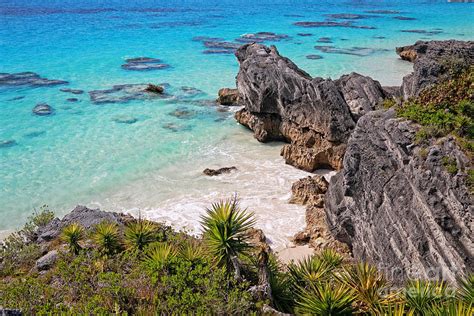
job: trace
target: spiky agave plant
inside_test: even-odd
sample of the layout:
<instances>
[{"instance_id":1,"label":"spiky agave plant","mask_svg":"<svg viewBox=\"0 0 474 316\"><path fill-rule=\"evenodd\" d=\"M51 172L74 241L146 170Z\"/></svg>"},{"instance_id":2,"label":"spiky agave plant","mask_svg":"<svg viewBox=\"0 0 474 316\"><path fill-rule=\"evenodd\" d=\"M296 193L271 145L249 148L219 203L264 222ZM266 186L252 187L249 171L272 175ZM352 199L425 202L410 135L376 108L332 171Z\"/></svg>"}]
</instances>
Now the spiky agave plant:
<instances>
[{"instance_id":1,"label":"spiky agave plant","mask_svg":"<svg viewBox=\"0 0 474 316\"><path fill-rule=\"evenodd\" d=\"M463 301L467 304L469 304L474 305L474 273L472 273L462 278L458 278L457 294L457 298Z\"/></svg>"},{"instance_id":2,"label":"spiky agave plant","mask_svg":"<svg viewBox=\"0 0 474 316\"><path fill-rule=\"evenodd\" d=\"M177 253L176 249L170 244L163 242L157 242L150 244L147 248L146 252L146 256L144 260L145 266L152 272L156 272L167 268L171 260L176 257Z\"/></svg>"},{"instance_id":3,"label":"spiky agave plant","mask_svg":"<svg viewBox=\"0 0 474 316\"><path fill-rule=\"evenodd\" d=\"M247 231L255 224L254 213L240 209L237 199L232 199L212 204L211 208L206 209L206 214L201 217L201 223L203 230L203 235L210 251L215 257L220 266L226 266L229 273L233 268L236 278L240 278L240 265L238 261L238 256L246 253L249 247Z\"/></svg>"},{"instance_id":4,"label":"spiky agave plant","mask_svg":"<svg viewBox=\"0 0 474 316\"><path fill-rule=\"evenodd\" d=\"M271 288L271 292L273 299L273 305L278 311L290 313L293 309L294 305L294 296L292 290L291 283L291 279L287 272L284 272L277 258L273 254L269 254L268 266L269 274L269 283Z\"/></svg>"},{"instance_id":5,"label":"spiky agave plant","mask_svg":"<svg viewBox=\"0 0 474 316\"><path fill-rule=\"evenodd\" d=\"M330 268L335 269L340 268L344 260L344 258L334 250L329 248L325 248L322 252L318 254L318 256L322 261L326 263L328 267L332 267Z\"/></svg>"},{"instance_id":6,"label":"spiky agave plant","mask_svg":"<svg viewBox=\"0 0 474 316\"><path fill-rule=\"evenodd\" d=\"M61 239L68 244L69 248L71 252L77 255L80 251L82 248L79 242L83 240L85 236L85 232L84 227L77 223L71 223L71 224L67 226L62 230Z\"/></svg>"},{"instance_id":7,"label":"spiky agave plant","mask_svg":"<svg viewBox=\"0 0 474 316\"><path fill-rule=\"evenodd\" d=\"M201 259L207 254L207 251L201 244L194 240L190 241L188 241L182 244L179 249L179 255L184 259L188 261L192 264Z\"/></svg>"},{"instance_id":8,"label":"spiky agave plant","mask_svg":"<svg viewBox=\"0 0 474 316\"><path fill-rule=\"evenodd\" d=\"M128 250L137 250L141 251L148 245L156 240L156 236L155 232L156 228L154 223L139 218L137 221L128 224L125 230L124 235L124 242Z\"/></svg>"},{"instance_id":9,"label":"spiky agave plant","mask_svg":"<svg viewBox=\"0 0 474 316\"><path fill-rule=\"evenodd\" d=\"M121 245L120 240L119 228L116 223L106 221L102 221L102 222L96 225L92 238L94 242L97 246L100 252L106 255L111 255L115 253L119 250Z\"/></svg>"},{"instance_id":10,"label":"spiky agave plant","mask_svg":"<svg viewBox=\"0 0 474 316\"><path fill-rule=\"evenodd\" d=\"M467 304L466 302L459 300L454 300L447 303L442 303L435 305L431 307L426 315L435 316L463 316L470 315L470 316L474 315L474 309L472 304Z\"/></svg>"},{"instance_id":11,"label":"spiky agave plant","mask_svg":"<svg viewBox=\"0 0 474 316\"><path fill-rule=\"evenodd\" d=\"M322 315L351 315L353 311L352 304L355 300L355 296L351 289L342 284L338 283L323 281L325 282L311 283L307 288L300 288L297 295L297 306L296 311L301 314Z\"/></svg>"},{"instance_id":12,"label":"spiky agave plant","mask_svg":"<svg viewBox=\"0 0 474 316\"><path fill-rule=\"evenodd\" d=\"M307 284L324 281L331 277L334 269L334 265L326 261L317 255L313 255L313 256L305 258L295 263L293 262L288 265L288 270L293 283L297 286L303 287L307 285Z\"/></svg>"},{"instance_id":13,"label":"spiky agave plant","mask_svg":"<svg viewBox=\"0 0 474 316\"><path fill-rule=\"evenodd\" d=\"M357 300L362 303L361 309L372 312L376 312L380 305L388 304L394 297L391 295L386 295L387 288L390 284L383 274L377 270L377 268L366 263L358 263L354 265L349 265L343 268L343 272L337 278L345 285L353 290L357 297Z\"/></svg>"},{"instance_id":14,"label":"spiky agave plant","mask_svg":"<svg viewBox=\"0 0 474 316\"><path fill-rule=\"evenodd\" d=\"M447 284L442 281L435 281L415 280L408 283L404 290L404 299L407 307L418 315L430 315L435 307L445 303L445 302L449 300Z\"/></svg>"}]
</instances>

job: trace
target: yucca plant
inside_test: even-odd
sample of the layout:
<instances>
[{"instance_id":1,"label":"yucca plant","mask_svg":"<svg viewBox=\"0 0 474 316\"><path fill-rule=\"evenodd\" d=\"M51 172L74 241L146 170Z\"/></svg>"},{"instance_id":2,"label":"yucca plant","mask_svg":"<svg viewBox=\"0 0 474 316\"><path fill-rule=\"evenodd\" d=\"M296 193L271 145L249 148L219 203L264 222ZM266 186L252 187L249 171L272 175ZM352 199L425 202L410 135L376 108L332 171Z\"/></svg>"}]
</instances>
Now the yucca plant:
<instances>
[{"instance_id":1,"label":"yucca plant","mask_svg":"<svg viewBox=\"0 0 474 316\"><path fill-rule=\"evenodd\" d=\"M173 246L167 243L163 242L155 242L148 246L146 250L146 256L144 260L145 265L150 271L154 272L162 270L166 268L171 260L177 256L177 252Z\"/></svg>"},{"instance_id":2,"label":"yucca plant","mask_svg":"<svg viewBox=\"0 0 474 316\"><path fill-rule=\"evenodd\" d=\"M472 304L468 304L460 300L455 301L451 301L445 304L441 303L436 305L433 305L426 314L432 316L465 316L469 315L470 316L474 315L474 309Z\"/></svg>"},{"instance_id":3,"label":"yucca plant","mask_svg":"<svg viewBox=\"0 0 474 316\"><path fill-rule=\"evenodd\" d=\"M385 297L384 293L389 285L388 281L382 273L377 270L377 268L366 263L358 263L358 264L346 266L338 277L339 280L345 285L353 290L357 297L357 300L362 304L361 308L367 311L374 312L377 310L378 306L388 302L392 297L390 295Z\"/></svg>"},{"instance_id":4,"label":"yucca plant","mask_svg":"<svg viewBox=\"0 0 474 316\"><path fill-rule=\"evenodd\" d=\"M184 259L192 263L192 264L201 259L205 256L207 252L205 248L200 244L196 241L189 241L187 242L186 242L182 245L181 246L179 250L179 255Z\"/></svg>"},{"instance_id":5,"label":"yucca plant","mask_svg":"<svg viewBox=\"0 0 474 316\"><path fill-rule=\"evenodd\" d=\"M111 255L117 252L120 248L120 239L119 230L117 224L105 221L104 221L96 225L92 238L99 250L101 252L106 255Z\"/></svg>"},{"instance_id":6,"label":"yucca plant","mask_svg":"<svg viewBox=\"0 0 474 316\"><path fill-rule=\"evenodd\" d=\"M128 250L137 250L141 251L148 245L156 240L156 236L155 232L156 228L154 223L139 218L138 220L129 224L126 228L124 234L124 242Z\"/></svg>"},{"instance_id":7,"label":"yucca plant","mask_svg":"<svg viewBox=\"0 0 474 316\"><path fill-rule=\"evenodd\" d=\"M334 250L332 249L326 248L317 256L323 261L330 267L333 269L337 269L338 268L342 265L344 258Z\"/></svg>"},{"instance_id":8,"label":"yucca plant","mask_svg":"<svg viewBox=\"0 0 474 316\"><path fill-rule=\"evenodd\" d=\"M294 296L292 291L291 280L287 273L280 272L274 258L270 257L269 266L270 275L269 276L269 283L271 288L271 292L273 300L273 306L279 311L288 313L292 311L294 303Z\"/></svg>"},{"instance_id":9,"label":"yucca plant","mask_svg":"<svg viewBox=\"0 0 474 316\"><path fill-rule=\"evenodd\" d=\"M240 209L237 199L236 198L225 201L212 204L211 208L208 208L205 215L201 219L201 223L203 230L203 235L210 251L215 257L220 266L226 266L229 273L233 268L236 278L240 278L240 265L238 261L238 256L246 253L249 247L247 231L255 224L254 214L245 210Z\"/></svg>"},{"instance_id":10,"label":"yucca plant","mask_svg":"<svg viewBox=\"0 0 474 316\"><path fill-rule=\"evenodd\" d=\"M317 284L311 283L307 288L299 288L297 302L297 312L303 314L335 316L336 315L351 315L353 311L352 304L355 300L355 296L351 289L341 284L329 282L318 282Z\"/></svg>"},{"instance_id":11,"label":"yucca plant","mask_svg":"<svg viewBox=\"0 0 474 316\"><path fill-rule=\"evenodd\" d=\"M78 255L80 251L82 248L79 242L83 240L85 236L85 232L84 227L77 223L71 223L71 224L65 227L62 231L61 239L68 244L70 251L76 255Z\"/></svg>"},{"instance_id":12,"label":"yucca plant","mask_svg":"<svg viewBox=\"0 0 474 316\"><path fill-rule=\"evenodd\" d=\"M295 263L293 262L288 265L288 270L292 280L295 285L304 287L307 284L324 281L329 277L332 276L332 271L334 270L334 266L317 255L310 256L312 257L307 257Z\"/></svg>"},{"instance_id":13,"label":"yucca plant","mask_svg":"<svg viewBox=\"0 0 474 316\"><path fill-rule=\"evenodd\" d=\"M467 304L469 304L474 305L474 273L468 275L463 278L458 279L457 295L458 299L462 300L463 301Z\"/></svg>"},{"instance_id":14,"label":"yucca plant","mask_svg":"<svg viewBox=\"0 0 474 316\"><path fill-rule=\"evenodd\" d=\"M434 307L438 305L443 304L449 299L446 282L441 281L432 281L416 280L409 282L404 291L404 299L407 307L418 315L430 315Z\"/></svg>"},{"instance_id":15,"label":"yucca plant","mask_svg":"<svg viewBox=\"0 0 474 316\"><path fill-rule=\"evenodd\" d=\"M376 310L371 312L372 315L395 316L412 316L414 315L414 311L410 310L406 310L405 304L401 303L392 303L394 304L389 304L379 305Z\"/></svg>"}]
</instances>

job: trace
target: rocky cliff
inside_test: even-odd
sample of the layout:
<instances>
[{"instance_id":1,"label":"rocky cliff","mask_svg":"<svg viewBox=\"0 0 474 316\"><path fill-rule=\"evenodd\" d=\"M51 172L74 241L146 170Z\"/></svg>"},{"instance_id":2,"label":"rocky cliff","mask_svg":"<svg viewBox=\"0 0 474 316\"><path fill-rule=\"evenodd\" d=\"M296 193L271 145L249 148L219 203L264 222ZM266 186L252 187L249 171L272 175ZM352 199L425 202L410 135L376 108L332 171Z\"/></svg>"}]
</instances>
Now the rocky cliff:
<instances>
[{"instance_id":1,"label":"rocky cliff","mask_svg":"<svg viewBox=\"0 0 474 316\"><path fill-rule=\"evenodd\" d=\"M474 62L474 41L465 41L449 40L447 41L419 41L412 45L397 48L396 51L402 59L410 61L414 63L414 71L410 74L404 77L401 89L402 94L405 99L416 96L424 89L440 81L449 79L451 72L457 68L467 65L472 65Z\"/></svg>"},{"instance_id":2,"label":"rocky cliff","mask_svg":"<svg viewBox=\"0 0 474 316\"><path fill-rule=\"evenodd\" d=\"M340 169L347 141L359 116L375 108L386 94L378 82L355 73L342 77L337 80L313 78L288 59L281 56L275 47L268 47L258 44L247 44L238 49L236 55L240 64L240 68L237 78L237 87L239 91L239 103L245 107L235 115L237 120L254 131L255 137L260 141L283 140L290 143L284 146L281 153L287 163L308 171L323 167Z\"/></svg>"},{"instance_id":3,"label":"rocky cliff","mask_svg":"<svg viewBox=\"0 0 474 316\"><path fill-rule=\"evenodd\" d=\"M454 175L448 172L443 165L443 159L449 158L456 162L460 171L469 161L455 143L454 138L447 137L427 148L415 145L415 134L418 129L417 125L403 119L396 118L394 110L372 112L362 117L349 140L343 164L343 170L331 179L326 199L326 213L330 230L336 238L350 245L353 254L356 258L368 261L376 264L395 280L401 281L407 277L420 278L440 277L453 282L459 272L474 271L474 210L471 197L463 179L465 175L461 171Z\"/></svg>"},{"instance_id":4,"label":"rocky cliff","mask_svg":"<svg viewBox=\"0 0 474 316\"><path fill-rule=\"evenodd\" d=\"M314 185L316 178L304 179L295 184L294 190L305 193L294 195L294 202L308 204L306 229L295 238L313 244L325 229L321 224L323 204L329 229L336 239L349 245L355 258L369 261L385 271L393 280L401 282L408 277L421 278L439 277L453 282L460 273L474 272L474 212L471 195L466 184L466 167L473 163L458 146L454 137L448 136L421 146L415 139L420 126L405 119L397 118L394 110L376 110L382 99L399 90L405 99L418 96L424 89L451 78L453 73L474 63L474 42L448 41L432 41L399 48L397 52L402 58L414 62L414 72L405 77L400 88L383 89L378 82L355 73L343 76L337 80L313 78L289 60L281 56L275 48L255 44L243 45L236 53L240 66L237 81L240 104L245 107L235 115L238 121L252 130L259 141L282 140L289 142L281 152L287 163L308 171L328 166L341 171L332 178L326 196L322 198L320 185ZM317 188L313 196L308 196L309 188ZM446 167L446 161L453 165L450 171Z\"/></svg>"}]
</instances>

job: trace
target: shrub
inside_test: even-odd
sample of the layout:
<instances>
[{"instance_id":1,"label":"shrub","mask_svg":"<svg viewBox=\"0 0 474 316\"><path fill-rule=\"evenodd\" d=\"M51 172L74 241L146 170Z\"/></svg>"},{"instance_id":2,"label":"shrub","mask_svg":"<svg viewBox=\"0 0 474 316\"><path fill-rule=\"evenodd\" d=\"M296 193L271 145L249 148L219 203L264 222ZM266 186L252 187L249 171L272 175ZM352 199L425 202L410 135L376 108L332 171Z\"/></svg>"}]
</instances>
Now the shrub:
<instances>
[{"instance_id":1,"label":"shrub","mask_svg":"<svg viewBox=\"0 0 474 316\"><path fill-rule=\"evenodd\" d=\"M75 254L78 255L80 251L82 248L80 244L80 242L84 239L85 235L85 231L84 229L80 224L76 223L72 223L64 228L62 232L61 239L68 244L70 251Z\"/></svg>"}]
</instances>

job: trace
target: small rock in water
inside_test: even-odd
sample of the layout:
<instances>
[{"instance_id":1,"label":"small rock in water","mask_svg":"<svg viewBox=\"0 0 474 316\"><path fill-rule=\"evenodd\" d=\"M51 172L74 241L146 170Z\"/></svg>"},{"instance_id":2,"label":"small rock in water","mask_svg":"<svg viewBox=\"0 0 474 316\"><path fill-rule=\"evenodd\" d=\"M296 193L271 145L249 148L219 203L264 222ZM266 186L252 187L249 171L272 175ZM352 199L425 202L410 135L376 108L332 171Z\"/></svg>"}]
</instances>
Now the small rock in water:
<instances>
[{"instance_id":1,"label":"small rock in water","mask_svg":"<svg viewBox=\"0 0 474 316\"><path fill-rule=\"evenodd\" d=\"M84 92L83 90L77 89L65 88L60 89L61 92L63 92L75 94L83 94Z\"/></svg>"},{"instance_id":2,"label":"small rock in water","mask_svg":"<svg viewBox=\"0 0 474 316\"><path fill-rule=\"evenodd\" d=\"M218 95L217 102L222 105L238 105L239 95L238 89L223 88L219 90Z\"/></svg>"},{"instance_id":3,"label":"small rock in water","mask_svg":"<svg viewBox=\"0 0 474 316\"><path fill-rule=\"evenodd\" d=\"M46 133L44 132L46 131L33 131L35 132L31 132L24 135L24 136L28 138L32 138L40 136Z\"/></svg>"},{"instance_id":4,"label":"small rock in water","mask_svg":"<svg viewBox=\"0 0 474 316\"><path fill-rule=\"evenodd\" d=\"M32 111L33 113L40 116L44 116L51 115L53 112L54 111L52 107L45 103L40 103L35 106Z\"/></svg>"},{"instance_id":5,"label":"small rock in water","mask_svg":"<svg viewBox=\"0 0 474 316\"><path fill-rule=\"evenodd\" d=\"M66 100L66 101L71 102L76 102L79 100L76 98L69 98L67 99Z\"/></svg>"},{"instance_id":6,"label":"small rock in water","mask_svg":"<svg viewBox=\"0 0 474 316\"><path fill-rule=\"evenodd\" d=\"M15 140L3 140L5 141L0 141L0 148L5 148L12 147L18 144L17 143Z\"/></svg>"},{"instance_id":7,"label":"small rock in water","mask_svg":"<svg viewBox=\"0 0 474 316\"><path fill-rule=\"evenodd\" d=\"M322 59L323 57L319 55L313 54L309 54L311 55L307 55L306 58L311 60L315 60Z\"/></svg>"},{"instance_id":8,"label":"small rock in water","mask_svg":"<svg viewBox=\"0 0 474 316\"><path fill-rule=\"evenodd\" d=\"M254 33L246 34L245 34L236 39L237 42L249 43L254 42L277 41L281 41L280 40L289 38L289 36L284 34L278 34L271 32L260 32L253 34Z\"/></svg>"},{"instance_id":9,"label":"small rock in water","mask_svg":"<svg viewBox=\"0 0 474 316\"><path fill-rule=\"evenodd\" d=\"M235 49L208 49L203 51L203 54L221 54L228 55L233 54L235 53Z\"/></svg>"},{"instance_id":10,"label":"small rock in water","mask_svg":"<svg viewBox=\"0 0 474 316\"><path fill-rule=\"evenodd\" d=\"M361 25L357 25L352 21L316 21L315 22L311 21L301 21L303 22L298 22L294 23L294 25L308 28L325 27L343 27L347 28L364 29L376 29L376 27L370 26Z\"/></svg>"},{"instance_id":11,"label":"small rock in water","mask_svg":"<svg viewBox=\"0 0 474 316\"><path fill-rule=\"evenodd\" d=\"M162 94L164 91L164 87L160 85L149 84L145 90L145 91L153 93Z\"/></svg>"},{"instance_id":12,"label":"small rock in water","mask_svg":"<svg viewBox=\"0 0 474 316\"><path fill-rule=\"evenodd\" d=\"M435 35L443 33L444 32L440 29L427 30L417 29L411 29L409 30L401 30L401 32L408 33L414 33L428 35L428 36Z\"/></svg>"},{"instance_id":13,"label":"small rock in water","mask_svg":"<svg viewBox=\"0 0 474 316\"><path fill-rule=\"evenodd\" d=\"M305 37L313 36L313 34L311 33L297 33L298 36Z\"/></svg>"},{"instance_id":14,"label":"small rock in water","mask_svg":"<svg viewBox=\"0 0 474 316\"><path fill-rule=\"evenodd\" d=\"M229 173L233 171L235 171L238 169L234 166L230 167L225 167L217 169L213 169L207 168L203 171L204 174L208 176L215 176L220 175L225 173Z\"/></svg>"}]
</instances>

